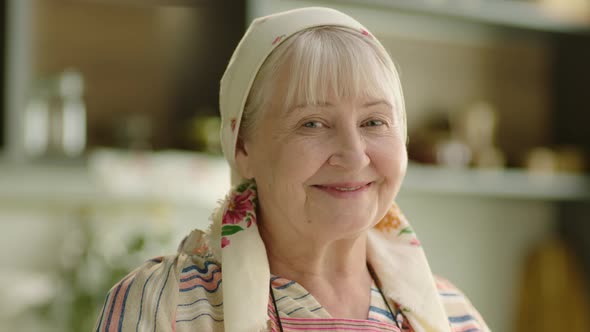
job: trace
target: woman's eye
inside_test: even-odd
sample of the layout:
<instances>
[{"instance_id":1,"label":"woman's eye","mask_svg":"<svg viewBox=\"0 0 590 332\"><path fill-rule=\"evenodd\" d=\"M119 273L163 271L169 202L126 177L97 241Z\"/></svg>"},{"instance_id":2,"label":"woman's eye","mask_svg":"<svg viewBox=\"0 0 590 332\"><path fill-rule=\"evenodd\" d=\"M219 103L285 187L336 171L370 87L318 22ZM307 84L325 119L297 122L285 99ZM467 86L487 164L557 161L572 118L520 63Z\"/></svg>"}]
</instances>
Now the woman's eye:
<instances>
[{"instance_id":1,"label":"woman's eye","mask_svg":"<svg viewBox=\"0 0 590 332\"><path fill-rule=\"evenodd\" d=\"M374 119L376 120L370 120L365 122L362 126L368 127L372 127L381 126L385 124L384 121Z\"/></svg>"},{"instance_id":2,"label":"woman's eye","mask_svg":"<svg viewBox=\"0 0 590 332\"><path fill-rule=\"evenodd\" d=\"M309 121L305 123L304 122L303 127L308 128L319 128L323 126L321 122L317 121Z\"/></svg>"}]
</instances>

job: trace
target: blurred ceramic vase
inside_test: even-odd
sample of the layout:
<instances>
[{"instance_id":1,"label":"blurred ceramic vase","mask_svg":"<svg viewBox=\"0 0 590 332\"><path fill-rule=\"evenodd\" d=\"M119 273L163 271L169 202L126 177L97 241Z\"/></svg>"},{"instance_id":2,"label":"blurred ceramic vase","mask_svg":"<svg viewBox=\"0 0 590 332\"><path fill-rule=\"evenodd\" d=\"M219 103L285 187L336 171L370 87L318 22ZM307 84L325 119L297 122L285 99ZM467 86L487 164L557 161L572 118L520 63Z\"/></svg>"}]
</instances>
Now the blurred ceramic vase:
<instances>
[{"instance_id":1,"label":"blurred ceramic vase","mask_svg":"<svg viewBox=\"0 0 590 332\"><path fill-rule=\"evenodd\" d=\"M587 313L590 311L590 299L588 295L588 283L584 271L584 265L571 246L566 240L558 237L553 237L547 239L534 248L524 262L524 268L522 272L520 290L518 294L519 301L518 306L516 331L553 332L551 331L585 332L590 331L590 319Z\"/></svg>"},{"instance_id":2,"label":"blurred ceramic vase","mask_svg":"<svg viewBox=\"0 0 590 332\"><path fill-rule=\"evenodd\" d=\"M84 84L83 77L77 70L66 70L56 77L43 82L35 89L32 97L29 101L24 113L24 139L24 150L28 158L49 157L78 157L84 153L86 146L86 108L83 100Z\"/></svg>"},{"instance_id":3,"label":"blurred ceramic vase","mask_svg":"<svg viewBox=\"0 0 590 332\"><path fill-rule=\"evenodd\" d=\"M436 146L436 160L437 164L442 165L453 168L464 168L468 167L472 159L472 153L468 146L459 140L453 139L449 139L438 142Z\"/></svg>"},{"instance_id":4,"label":"blurred ceramic vase","mask_svg":"<svg viewBox=\"0 0 590 332\"><path fill-rule=\"evenodd\" d=\"M496 169L503 168L506 163L506 159L502 150L495 143L498 125L498 114L494 107L489 103L484 101L480 101L471 105L464 111L457 114L453 120L453 129L454 135L464 142L469 148L472 154L471 164L476 168Z\"/></svg>"}]
</instances>

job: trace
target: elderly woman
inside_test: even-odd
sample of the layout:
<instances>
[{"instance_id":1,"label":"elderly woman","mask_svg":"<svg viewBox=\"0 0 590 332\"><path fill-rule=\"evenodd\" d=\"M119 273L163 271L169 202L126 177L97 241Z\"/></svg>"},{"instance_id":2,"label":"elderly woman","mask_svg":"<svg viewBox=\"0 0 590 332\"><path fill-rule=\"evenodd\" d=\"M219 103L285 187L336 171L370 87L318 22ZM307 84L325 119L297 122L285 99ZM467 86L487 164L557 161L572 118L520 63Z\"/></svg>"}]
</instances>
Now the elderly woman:
<instances>
[{"instance_id":1,"label":"elderly woman","mask_svg":"<svg viewBox=\"0 0 590 332\"><path fill-rule=\"evenodd\" d=\"M233 189L212 216L212 225L207 232L196 230L183 240L176 255L152 259L128 275L110 291L97 323L97 331L388 331L488 331L486 324L464 295L448 282L432 274L419 241L394 202L407 167L405 110L401 87L394 64L385 49L369 31L349 16L328 8L303 8L260 18L253 22L235 51L221 82L220 103L222 119L221 134L225 157L231 166Z\"/></svg>"}]
</instances>

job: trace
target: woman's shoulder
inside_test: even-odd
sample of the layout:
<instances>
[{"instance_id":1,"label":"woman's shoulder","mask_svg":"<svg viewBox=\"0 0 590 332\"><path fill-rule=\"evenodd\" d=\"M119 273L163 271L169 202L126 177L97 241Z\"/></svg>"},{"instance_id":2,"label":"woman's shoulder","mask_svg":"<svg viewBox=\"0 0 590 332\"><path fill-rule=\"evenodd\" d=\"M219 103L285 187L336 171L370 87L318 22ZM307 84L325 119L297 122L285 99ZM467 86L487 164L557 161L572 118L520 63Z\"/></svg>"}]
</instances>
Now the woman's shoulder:
<instances>
[{"instance_id":1,"label":"woman's shoulder","mask_svg":"<svg viewBox=\"0 0 590 332\"><path fill-rule=\"evenodd\" d=\"M448 317L450 323L453 330L461 331L466 330L480 331L485 332L490 330L481 315L468 298L462 291L446 278L434 274L435 283Z\"/></svg>"},{"instance_id":2,"label":"woman's shoulder","mask_svg":"<svg viewBox=\"0 0 590 332\"><path fill-rule=\"evenodd\" d=\"M95 331L125 331L135 329L141 329L147 326L157 326L168 330L171 326L175 310L169 306L161 305L163 299L167 301L174 297L175 279L175 267L177 263L177 256L163 256L148 260L135 269L113 286L107 294L104 304L97 321Z\"/></svg>"},{"instance_id":3,"label":"woman's shoulder","mask_svg":"<svg viewBox=\"0 0 590 332\"><path fill-rule=\"evenodd\" d=\"M221 285L222 273L220 260L213 253L209 246L210 240L207 234L199 230L195 230L182 241L178 249L179 257L182 263L179 269L178 282L178 309L176 319L179 328L183 326L193 330L198 327L210 330L223 329L223 301Z\"/></svg>"},{"instance_id":4,"label":"woman's shoulder","mask_svg":"<svg viewBox=\"0 0 590 332\"><path fill-rule=\"evenodd\" d=\"M194 231L182 241L178 251L175 255L161 256L146 261L114 285L107 294L104 305L99 315L96 325L96 331L108 331L112 329L122 331L137 329L141 330L147 327L158 330L169 330L178 325L188 325L192 328L199 324L203 324L207 327L213 327L223 323L221 284L221 265L207 250L199 250L187 251L189 242L196 245Z\"/></svg>"}]
</instances>

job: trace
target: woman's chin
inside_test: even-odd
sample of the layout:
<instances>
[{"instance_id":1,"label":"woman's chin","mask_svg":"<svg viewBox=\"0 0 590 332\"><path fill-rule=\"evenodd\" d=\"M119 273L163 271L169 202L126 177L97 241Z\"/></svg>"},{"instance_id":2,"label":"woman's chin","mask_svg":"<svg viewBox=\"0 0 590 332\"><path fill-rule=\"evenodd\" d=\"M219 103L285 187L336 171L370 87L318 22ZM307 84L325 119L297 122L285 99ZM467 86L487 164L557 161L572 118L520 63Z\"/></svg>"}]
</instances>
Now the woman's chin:
<instances>
[{"instance_id":1,"label":"woman's chin","mask_svg":"<svg viewBox=\"0 0 590 332\"><path fill-rule=\"evenodd\" d=\"M325 215L319 216L315 218L311 218L311 222L307 228L312 229L314 233L327 235L327 237L334 238L351 238L364 233L374 224L373 220L375 216L366 214L362 215L357 213L358 214L348 214L346 215L340 214L329 216Z\"/></svg>"}]
</instances>

